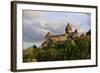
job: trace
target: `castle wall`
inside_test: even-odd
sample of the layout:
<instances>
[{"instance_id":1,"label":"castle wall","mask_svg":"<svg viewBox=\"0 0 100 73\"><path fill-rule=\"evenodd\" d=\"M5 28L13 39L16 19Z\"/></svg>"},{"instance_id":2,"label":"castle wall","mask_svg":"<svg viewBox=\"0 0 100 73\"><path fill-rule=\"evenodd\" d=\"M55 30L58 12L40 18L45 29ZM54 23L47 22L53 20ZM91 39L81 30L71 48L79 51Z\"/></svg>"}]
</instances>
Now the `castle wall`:
<instances>
[{"instance_id":1,"label":"castle wall","mask_svg":"<svg viewBox=\"0 0 100 73\"><path fill-rule=\"evenodd\" d=\"M61 36L51 37L51 40L54 42L59 42L67 40L67 36L65 35L63 36Z\"/></svg>"}]
</instances>

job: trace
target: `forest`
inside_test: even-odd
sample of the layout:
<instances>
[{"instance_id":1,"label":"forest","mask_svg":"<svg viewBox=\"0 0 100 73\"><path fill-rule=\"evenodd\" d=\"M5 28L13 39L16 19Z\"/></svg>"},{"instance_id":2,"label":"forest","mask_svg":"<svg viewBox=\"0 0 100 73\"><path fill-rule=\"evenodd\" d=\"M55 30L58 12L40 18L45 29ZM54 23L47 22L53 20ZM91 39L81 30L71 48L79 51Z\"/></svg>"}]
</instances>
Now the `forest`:
<instances>
[{"instance_id":1,"label":"forest","mask_svg":"<svg viewBox=\"0 0 100 73\"><path fill-rule=\"evenodd\" d=\"M62 42L54 43L50 43L48 46L44 47L39 47L39 48L35 45L34 45L31 47L24 50L23 51L23 62L35 62L50 61L57 61L72 60L79 60L90 59L91 57L91 36L89 35L80 35L82 36L78 36L73 39L72 38L68 38L66 41Z\"/></svg>"}]
</instances>

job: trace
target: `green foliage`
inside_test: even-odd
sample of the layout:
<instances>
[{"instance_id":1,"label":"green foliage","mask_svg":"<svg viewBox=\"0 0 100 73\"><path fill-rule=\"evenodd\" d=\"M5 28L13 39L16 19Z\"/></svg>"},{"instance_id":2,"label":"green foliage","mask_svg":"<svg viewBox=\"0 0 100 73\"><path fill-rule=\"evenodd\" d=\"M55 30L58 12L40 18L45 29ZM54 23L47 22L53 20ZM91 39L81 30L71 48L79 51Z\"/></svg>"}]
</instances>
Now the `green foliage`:
<instances>
[{"instance_id":1,"label":"green foliage","mask_svg":"<svg viewBox=\"0 0 100 73\"><path fill-rule=\"evenodd\" d=\"M37 48L37 46L35 45L33 45L33 48Z\"/></svg>"},{"instance_id":2,"label":"green foliage","mask_svg":"<svg viewBox=\"0 0 100 73\"><path fill-rule=\"evenodd\" d=\"M24 49L23 56L23 62L28 62L43 61L52 61L67 60L77 60L86 59L90 59L91 57L91 40L86 37L82 38L84 37L76 37L75 39L67 38L69 39L63 42L51 43L49 43L50 45L46 47L38 48L35 46L31 47L33 48L29 48L25 50Z\"/></svg>"}]
</instances>

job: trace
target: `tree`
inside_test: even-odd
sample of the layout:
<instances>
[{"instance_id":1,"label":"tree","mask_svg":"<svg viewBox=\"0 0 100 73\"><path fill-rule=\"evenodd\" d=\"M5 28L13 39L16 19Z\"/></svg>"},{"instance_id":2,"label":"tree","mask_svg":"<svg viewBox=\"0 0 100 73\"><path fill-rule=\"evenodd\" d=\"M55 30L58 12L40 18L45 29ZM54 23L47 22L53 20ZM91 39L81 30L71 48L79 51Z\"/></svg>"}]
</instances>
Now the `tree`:
<instances>
[{"instance_id":1,"label":"tree","mask_svg":"<svg viewBox=\"0 0 100 73\"><path fill-rule=\"evenodd\" d=\"M25 50L24 51L23 56L24 54L23 60L24 58L24 62L40 61L51 61L66 60L75 60L86 59L90 59L91 57L91 39L87 39L89 38L85 36L83 37L76 37L73 39L69 38L65 41L61 42L57 42L55 43L51 41L53 40L50 40L48 46L40 48L37 48L36 44L35 46L34 44L32 48L29 48ZM36 48L38 49L35 49Z\"/></svg>"},{"instance_id":2,"label":"tree","mask_svg":"<svg viewBox=\"0 0 100 73\"><path fill-rule=\"evenodd\" d=\"M35 45L33 45L33 48L37 48L37 46Z\"/></svg>"}]
</instances>

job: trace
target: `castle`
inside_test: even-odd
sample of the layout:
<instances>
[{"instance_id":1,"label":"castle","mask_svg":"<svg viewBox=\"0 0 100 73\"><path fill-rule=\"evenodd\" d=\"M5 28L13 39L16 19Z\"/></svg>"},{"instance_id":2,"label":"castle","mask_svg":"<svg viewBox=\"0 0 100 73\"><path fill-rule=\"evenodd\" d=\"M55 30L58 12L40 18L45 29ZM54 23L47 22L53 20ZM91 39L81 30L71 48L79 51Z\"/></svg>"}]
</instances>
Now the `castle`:
<instances>
[{"instance_id":1,"label":"castle","mask_svg":"<svg viewBox=\"0 0 100 73\"><path fill-rule=\"evenodd\" d=\"M55 43L62 42L66 41L68 38L72 38L73 39L78 36L78 30L77 29L73 32L72 33L72 28L70 24L71 23L68 23L66 28L65 29L65 33L64 34L56 35L51 34L53 33L48 32L44 38L44 42L42 43L42 47L46 47L47 46L51 43Z\"/></svg>"}]
</instances>

